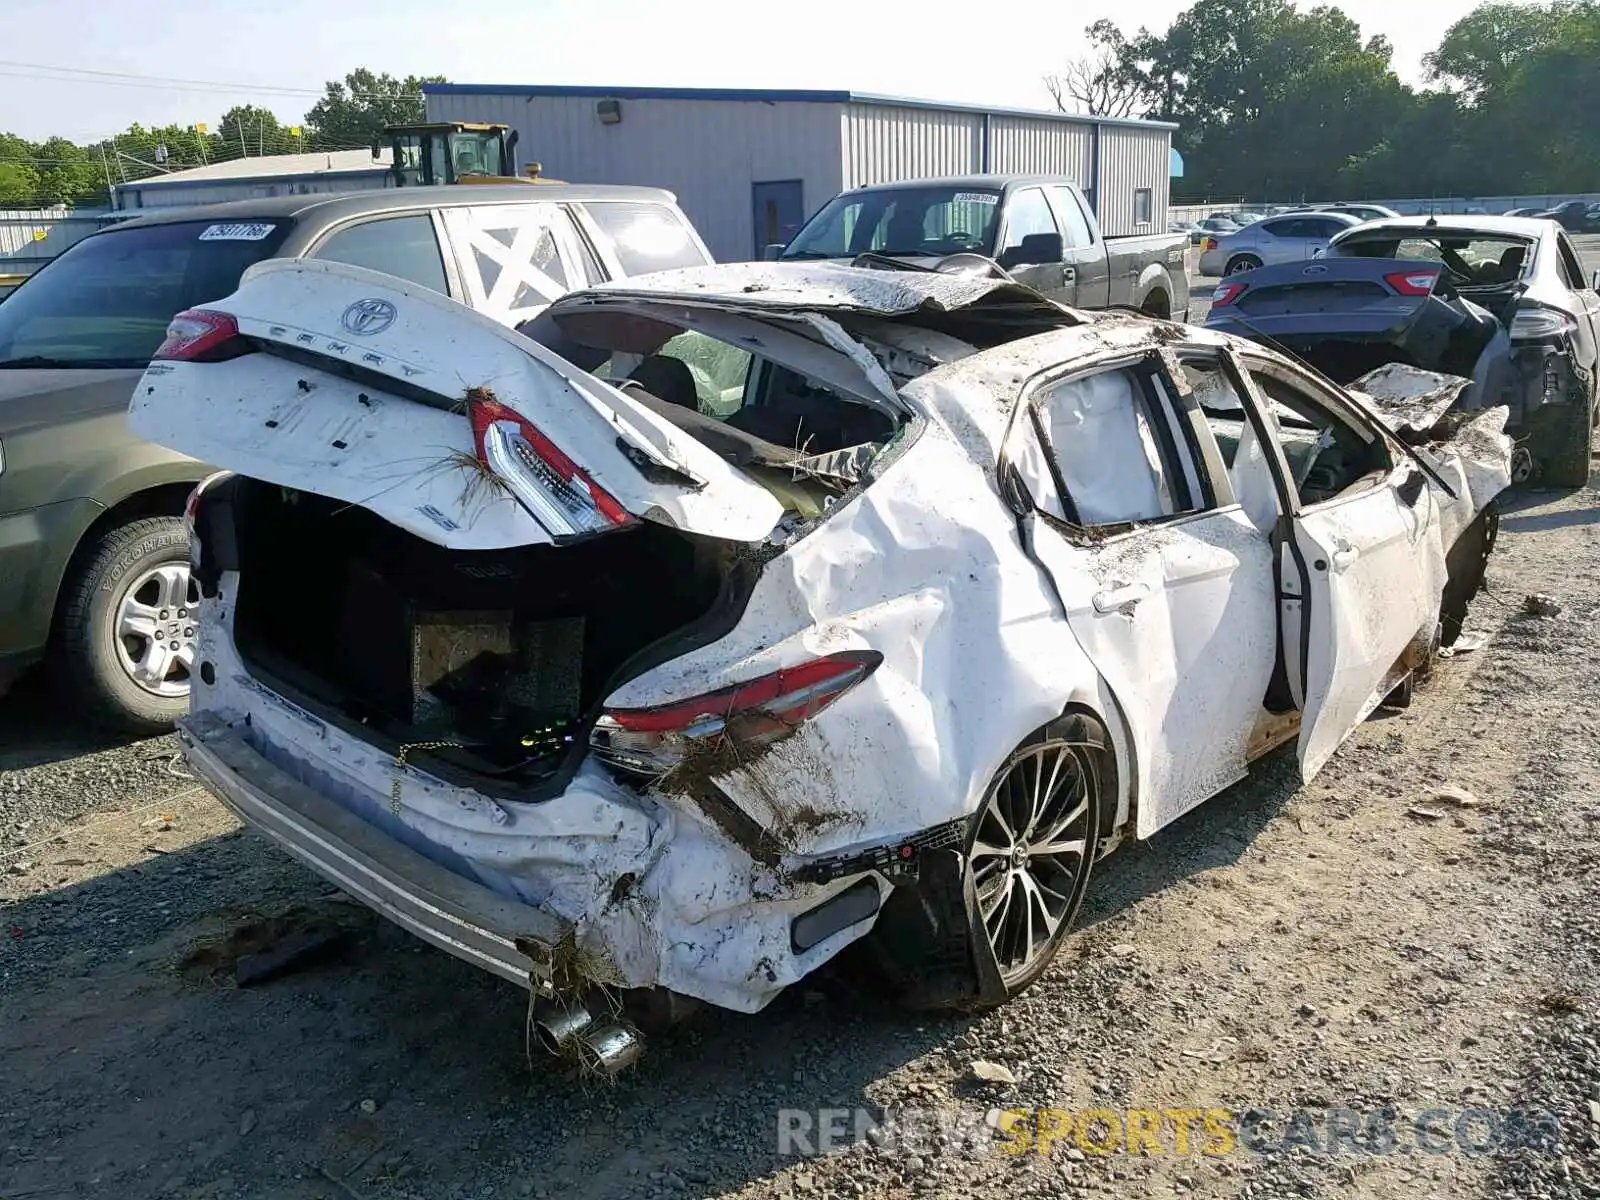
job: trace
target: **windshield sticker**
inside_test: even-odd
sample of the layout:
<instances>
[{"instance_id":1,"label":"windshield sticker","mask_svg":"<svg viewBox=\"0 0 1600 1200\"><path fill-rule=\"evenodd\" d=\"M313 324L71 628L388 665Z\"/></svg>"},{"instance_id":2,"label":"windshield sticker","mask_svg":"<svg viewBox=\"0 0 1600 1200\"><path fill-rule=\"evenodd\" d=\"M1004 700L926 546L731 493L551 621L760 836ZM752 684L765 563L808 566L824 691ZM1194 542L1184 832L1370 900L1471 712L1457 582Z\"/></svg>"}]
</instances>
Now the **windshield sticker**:
<instances>
[{"instance_id":1,"label":"windshield sticker","mask_svg":"<svg viewBox=\"0 0 1600 1200\"><path fill-rule=\"evenodd\" d=\"M959 192L954 194L953 201L957 203L974 203L988 205L994 205L998 203L999 196L991 193Z\"/></svg>"},{"instance_id":2,"label":"windshield sticker","mask_svg":"<svg viewBox=\"0 0 1600 1200\"><path fill-rule=\"evenodd\" d=\"M274 225L266 223L229 223L209 225L199 236L200 241L261 241L270 236L274 229Z\"/></svg>"}]
</instances>

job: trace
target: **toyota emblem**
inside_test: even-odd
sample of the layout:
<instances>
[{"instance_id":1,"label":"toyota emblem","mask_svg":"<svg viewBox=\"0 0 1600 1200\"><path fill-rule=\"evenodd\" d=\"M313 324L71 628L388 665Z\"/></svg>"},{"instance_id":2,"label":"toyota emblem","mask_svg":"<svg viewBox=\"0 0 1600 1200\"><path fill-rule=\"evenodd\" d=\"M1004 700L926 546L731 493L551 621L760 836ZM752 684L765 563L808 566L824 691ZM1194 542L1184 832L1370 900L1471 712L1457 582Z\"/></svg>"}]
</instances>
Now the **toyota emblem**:
<instances>
[{"instance_id":1,"label":"toyota emblem","mask_svg":"<svg viewBox=\"0 0 1600 1200\"><path fill-rule=\"evenodd\" d=\"M387 329L397 317L397 311L394 305L386 300L371 298L356 301L347 307L341 318L342 327L353 335L368 336L380 333Z\"/></svg>"}]
</instances>

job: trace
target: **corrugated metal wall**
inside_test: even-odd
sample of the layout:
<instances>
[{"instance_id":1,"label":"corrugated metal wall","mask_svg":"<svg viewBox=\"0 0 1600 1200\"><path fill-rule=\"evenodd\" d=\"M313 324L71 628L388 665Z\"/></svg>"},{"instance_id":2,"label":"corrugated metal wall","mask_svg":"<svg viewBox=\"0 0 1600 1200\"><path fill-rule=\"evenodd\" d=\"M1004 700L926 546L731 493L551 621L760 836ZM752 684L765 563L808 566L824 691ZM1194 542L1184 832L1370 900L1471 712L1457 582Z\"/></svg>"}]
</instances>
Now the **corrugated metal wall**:
<instances>
[{"instance_id":1,"label":"corrugated metal wall","mask_svg":"<svg viewBox=\"0 0 1600 1200\"><path fill-rule=\"evenodd\" d=\"M143 188L136 183L117 185L118 202L123 210L168 208L289 195L315 195L387 187L388 176L381 172L368 172L363 174L328 177L286 177L281 180L251 183L222 180Z\"/></svg>"},{"instance_id":2,"label":"corrugated metal wall","mask_svg":"<svg viewBox=\"0 0 1600 1200\"><path fill-rule=\"evenodd\" d=\"M0 209L0 275L29 274L71 246L109 223L109 211L100 209L75 209L59 206L39 209Z\"/></svg>"},{"instance_id":3,"label":"corrugated metal wall","mask_svg":"<svg viewBox=\"0 0 1600 1200\"><path fill-rule=\"evenodd\" d=\"M1000 173L1036 173L1063 174L1086 191L1091 186L1093 171L1093 127L1083 123L1001 116L995 116L991 122L991 170Z\"/></svg>"},{"instance_id":4,"label":"corrugated metal wall","mask_svg":"<svg viewBox=\"0 0 1600 1200\"><path fill-rule=\"evenodd\" d=\"M1108 125L1101 128L1100 165L1100 220L1104 233L1109 236L1164 232L1167 228L1170 184L1170 131L1165 129L1143 129L1131 126ZM1150 220L1146 223L1135 223L1136 191L1148 188L1151 194Z\"/></svg>"},{"instance_id":5,"label":"corrugated metal wall","mask_svg":"<svg viewBox=\"0 0 1600 1200\"><path fill-rule=\"evenodd\" d=\"M852 104L845 107L843 123L843 189L886 182L979 172L982 168L983 114Z\"/></svg>"},{"instance_id":6,"label":"corrugated metal wall","mask_svg":"<svg viewBox=\"0 0 1600 1200\"><path fill-rule=\"evenodd\" d=\"M649 185L672 191L718 261L747 261L754 254L753 182L802 180L804 213L808 216L843 188L840 149L840 104L661 99L620 100L622 121L610 126L600 124L594 97L528 96L524 94L443 94L427 95L427 119L504 122L519 131L518 163L541 162L546 177L573 182Z\"/></svg>"}]
</instances>

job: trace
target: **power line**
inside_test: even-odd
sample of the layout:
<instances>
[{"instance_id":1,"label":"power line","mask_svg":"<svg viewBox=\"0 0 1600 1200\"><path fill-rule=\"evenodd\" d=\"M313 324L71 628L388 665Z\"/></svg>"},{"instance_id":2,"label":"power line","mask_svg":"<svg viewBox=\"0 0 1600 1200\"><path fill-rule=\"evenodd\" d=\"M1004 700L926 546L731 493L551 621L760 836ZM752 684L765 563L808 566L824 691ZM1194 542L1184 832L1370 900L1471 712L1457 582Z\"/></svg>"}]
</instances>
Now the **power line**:
<instances>
[{"instance_id":1,"label":"power line","mask_svg":"<svg viewBox=\"0 0 1600 1200\"><path fill-rule=\"evenodd\" d=\"M324 96L325 89L254 83L211 81L12 61L0 60L0 75L28 78L41 78L64 82L90 82L168 90L192 89L242 93L271 94L285 96ZM423 98L423 93L347 92L347 96L354 99L416 100Z\"/></svg>"}]
</instances>

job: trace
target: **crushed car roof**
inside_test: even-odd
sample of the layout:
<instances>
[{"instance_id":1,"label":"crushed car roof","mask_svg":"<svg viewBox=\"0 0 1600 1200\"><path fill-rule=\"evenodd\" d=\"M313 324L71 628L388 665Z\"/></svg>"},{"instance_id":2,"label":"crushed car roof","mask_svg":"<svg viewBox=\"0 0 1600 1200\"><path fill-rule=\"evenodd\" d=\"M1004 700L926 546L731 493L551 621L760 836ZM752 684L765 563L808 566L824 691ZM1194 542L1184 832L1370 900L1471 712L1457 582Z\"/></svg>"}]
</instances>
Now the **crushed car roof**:
<instances>
[{"instance_id":1,"label":"crushed car roof","mask_svg":"<svg viewBox=\"0 0 1600 1200\"><path fill-rule=\"evenodd\" d=\"M827 312L854 311L888 317L908 314L918 310L951 311L988 302L1037 308L1068 321L1084 322L1089 316L1058 305L1034 289L1015 283L977 275L915 270L877 270L823 262L764 262L692 267L631 277L571 293L554 302L552 310L582 306L588 300L626 295L656 300L679 298L697 303L722 302L747 310Z\"/></svg>"}]
</instances>

